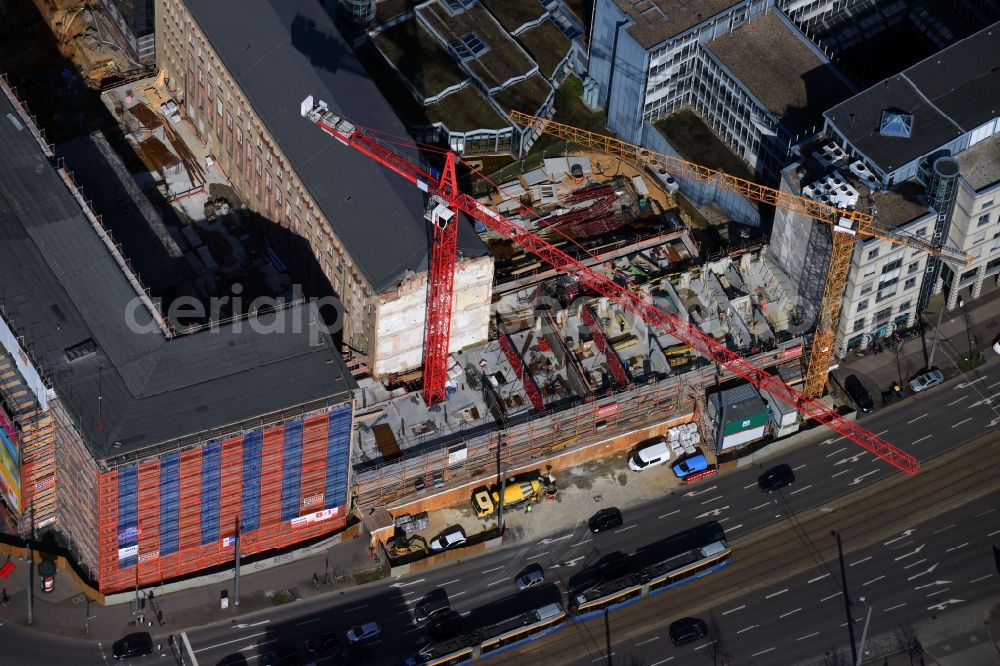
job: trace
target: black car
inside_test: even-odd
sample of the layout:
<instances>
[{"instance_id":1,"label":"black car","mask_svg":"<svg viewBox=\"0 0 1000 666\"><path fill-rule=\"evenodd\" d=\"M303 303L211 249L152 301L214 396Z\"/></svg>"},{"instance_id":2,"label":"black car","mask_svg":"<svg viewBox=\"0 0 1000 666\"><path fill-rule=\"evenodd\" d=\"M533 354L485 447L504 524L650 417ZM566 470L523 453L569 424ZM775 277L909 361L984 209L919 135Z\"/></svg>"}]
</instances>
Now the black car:
<instances>
[{"instance_id":1,"label":"black car","mask_svg":"<svg viewBox=\"0 0 1000 666\"><path fill-rule=\"evenodd\" d=\"M599 511L589 519L588 525L591 532L596 533L619 527L623 524L623 518L619 509L611 507Z\"/></svg>"},{"instance_id":2,"label":"black car","mask_svg":"<svg viewBox=\"0 0 1000 666\"><path fill-rule=\"evenodd\" d=\"M137 632L125 636L114 643L112 650L112 655L114 659L122 659L147 655L151 653L153 648L152 639L149 633L145 632Z\"/></svg>"},{"instance_id":3,"label":"black car","mask_svg":"<svg viewBox=\"0 0 1000 666\"><path fill-rule=\"evenodd\" d=\"M435 641L445 640L461 633L463 628L461 615L454 611L449 611L432 620L426 625L425 630L429 638Z\"/></svg>"},{"instance_id":4,"label":"black car","mask_svg":"<svg viewBox=\"0 0 1000 666\"><path fill-rule=\"evenodd\" d=\"M875 408L875 404L871 395L856 375L850 375L845 380L844 387L850 398L854 401L858 408L863 413L871 413Z\"/></svg>"},{"instance_id":5,"label":"black car","mask_svg":"<svg viewBox=\"0 0 1000 666\"><path fill-rule=\"evenodd\" d=\"M676 646L682 645L708 636L708 628L705 622L699 618L686 617L673 622L669 627L669 632L672 643Z\"/></svg>"},{"instance_id":6,"label":"black car","mask_svg":"<svg viewBox=\"0 0 1000 666\"><path fill-rule=\"evenodd\" d=\"M306 651L310 654L316 654L330 649L338 644L338 639L335 632L330 631L306 641L305 646Z\"/></svg>"},{"instance_id":7,"label":"black car","mask_svg":"<svg viewBox=\"0 0 1000 666\"><path fill-rule=\"evenodd\" d=\"M342 664L346 666L350 666L369 663L371 658L370 652L366 646L356 644L352 644L344 647L343 649L336 652L332 655L332 663L337 664Z\"/></svg>"},{"instance_id":8,"label":"black car","mask_svg":"<svg viewBox=\"0 0 1000 666\"><path fill-rule=\"evenodd\" d=\"M281 642L274 646L270 652L264 654L261 658L260 663L264 666L291 666L299 664L300 657L295 647L289 643Z\"/></svg>"},{"instance_id":9,"label":"black car","mask_svg":"<svg viewBox=\"0 0 1000 666\"><path fill-rule=\"evenodd\" d=\"M794 473L791 467L787 464L781 464L769 469L761 475L758 480L758 484L761 490L766 493L772 493L784 487L792 484L795 479Z\"/></svg>"}]
</instances>

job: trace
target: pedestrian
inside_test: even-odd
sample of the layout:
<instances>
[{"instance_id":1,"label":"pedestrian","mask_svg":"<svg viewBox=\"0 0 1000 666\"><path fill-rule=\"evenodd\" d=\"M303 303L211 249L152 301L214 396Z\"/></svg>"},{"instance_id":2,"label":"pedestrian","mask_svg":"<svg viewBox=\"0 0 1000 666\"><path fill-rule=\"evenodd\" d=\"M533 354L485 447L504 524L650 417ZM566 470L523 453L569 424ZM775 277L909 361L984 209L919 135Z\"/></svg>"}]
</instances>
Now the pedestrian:
<instances>
[{"instance_id":1,"label":"pedestrian","mask_svg":"<svg viewBox=\"0 0 1000 666\"><path fill-rule=\"evenodd\" d=\"M528 502L526 506L525 512L526 514L530 514L532 510L532 503Z\"/></svg>"},{"instance_id":2,"label":"pedestrian","mask_svg":"<svg viewBox=\"0 0 1000 666\"><path fill-rule=\"evenodd\" d=\"M0 605L6 609L9 598L5 588L4 587L1 594L0 592Z\"/></svg>"}]
</instances>

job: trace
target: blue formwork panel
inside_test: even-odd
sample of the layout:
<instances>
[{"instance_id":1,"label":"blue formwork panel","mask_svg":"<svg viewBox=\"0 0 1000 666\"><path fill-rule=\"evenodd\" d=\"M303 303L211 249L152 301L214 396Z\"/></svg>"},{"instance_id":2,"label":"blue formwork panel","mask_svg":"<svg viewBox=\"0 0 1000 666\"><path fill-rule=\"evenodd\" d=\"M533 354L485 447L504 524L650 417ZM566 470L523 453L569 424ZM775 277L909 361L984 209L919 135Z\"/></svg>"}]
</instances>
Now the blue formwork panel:
<instances>
[{"instance_id":1,"label":"blue formwork panel","mask_svg":"<svg viewBox=\"0 0 1000 666\"><path fill-rule=\"evenodd\" d=\"M281 507L281 521L290 521L299 515L302 466L303 421L299 419L285 424L282 464Z\"/></svg>"},{"instance_id":2,"label":"blue formwork panel","mask_svg":"<svg viewBox=\"0 0 1000 666\"><path fill-rule=\"evenodd\" d=\"M327 443L326 474L324 496L324 508L331 508L345 506L347 502L348 471L350 451L350 436L352 416L350 404L333 409L329 416Z\"/></svg>"},{"instance_id":3,"label":"blue formwork panel","mask_svg":"<svg viewBox=\"0 0 1000 666\"><path fill-rule=\"evenodd\" d=\"M201 532L201 544L205 545L218 541L220 537L221 453L221 442L212 442L202 447L201 464L200 522Z\"/></svg>"},{"instance_id":4,"label":"blue formwork panel","mask_svg":"<svg viewBox=\"0 0 1000 666\"><path fill-rule=\"evenodd\" d=\"M180 452L174 452L163 455L160 462L160 483L159 487L160 497L159 537L160 546L159 551L161 557L175 553L179 550L180 478Z\"/></svg>"},{"instance_id":5,"label":"blue formwork panel","mask_svg":"<svg viewBox=\"0 0 1000 666\"><path fill-rule=\"evenodd\" d=\"M263 435L261 431L246 433L243 439L242 458L242 466L241 531L248 532L257 530L259 526Z\"/></svg>"},{"instance_id":6,"label":"blue formwork panel","mask_svg":"<svg viewBox=\"0 0 1000 666\"><path fill-rule=\"evenodd\" d=\"M119 568L124 569L135 565L138 557L138 469L136 464L118 469L118 528Z\"/></svg>"}]
</instances>

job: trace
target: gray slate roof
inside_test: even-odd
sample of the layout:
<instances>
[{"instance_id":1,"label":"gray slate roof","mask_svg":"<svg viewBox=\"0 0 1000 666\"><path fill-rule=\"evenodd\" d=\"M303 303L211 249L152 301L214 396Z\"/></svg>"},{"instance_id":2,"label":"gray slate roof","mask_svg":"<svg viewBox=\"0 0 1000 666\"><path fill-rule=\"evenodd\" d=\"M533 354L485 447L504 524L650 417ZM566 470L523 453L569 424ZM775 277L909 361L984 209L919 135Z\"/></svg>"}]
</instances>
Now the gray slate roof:
<instances>
[{"instance_id":1,"label":"gray slate roof","mask_svg":"<svg viewBox=\"0 0 1000 666\"><path fill-rule=\"evenodd\" d=\"M1000 114L1000 70L997 66L997 55L1000 51L1000 22L960 41L900 73L877 84L827 111L824 115L855 147L885 172L889 172L933 151ZM879 133L881 114L884 109L897 109L914 115L912 136L908 138L884 136Z\"/></svg>"},{"instance_id":2,"label":"gray slate roof","mask_svg":"<svg viewBox=\"0 0 1000 666\"><path fill-rule=\"evenodd\" d=\"M317 0L185 0L186 6L286 157L335 230L348 252L378 293L396 286L406 271L427 271L430 236L423 214L425 198L417 187L353 149L341 145L300 116L300 102L310 93L359 125L404 138L407 134L405 127L387 103ZM459 249L466 258L484 256L487 250L468 222L460 226Z\"/></svg>"},{"instance_id":3,"label":"gray slate roof","mask_svg":"<svg viewBox=\"0 0 1000 666\"><path fill-rule=\"evenodd\" d=\"M151 332L137 333L126 322L127 305L135 299L135 292L27 128L12 121L14 110L7 98L0 97L0 208L0 298L6 318L26 342L26 346L76 422L95 458L129 453L179 437L189 436L315 401L348 401L354 384L330 338L322 334L312 346L308 331L264 334L251 329L248 322L167 340L142 306L134 310L134 322ZM65 350L92 339L97 352L70 362ZM274 316L257 320L263 325Z\"/></svg>"}]
</instances>

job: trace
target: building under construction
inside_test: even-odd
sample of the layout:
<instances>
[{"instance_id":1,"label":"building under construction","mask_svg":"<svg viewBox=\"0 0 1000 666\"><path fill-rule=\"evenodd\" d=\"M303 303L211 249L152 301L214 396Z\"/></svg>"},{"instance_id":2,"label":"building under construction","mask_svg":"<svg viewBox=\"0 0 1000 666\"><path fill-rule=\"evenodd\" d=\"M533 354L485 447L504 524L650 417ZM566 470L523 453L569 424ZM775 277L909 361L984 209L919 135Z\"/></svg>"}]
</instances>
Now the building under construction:
<instances>
[{"instance_id":1,"label":"building under construction","mask_svg":"<svg viewBox=\"0 0 1000 666\"><path fill-rule=\"evenodd\" d=\"M108 232L5 82L0 97L0 141L5 148L0 159L0 233L5 239L5 258L0 268L0 384L5 444L13 438L18 447L2 447L5 509L17 520L22 534L55 539L105 593L146 586L232 561L237 536L244 556L294 545L342 529L347 519L353 382L332 339L316 326L317 313L305 303L293 303L265 314L231 320L179 335L162 317Z\"/></svg>"}]
</instances>

